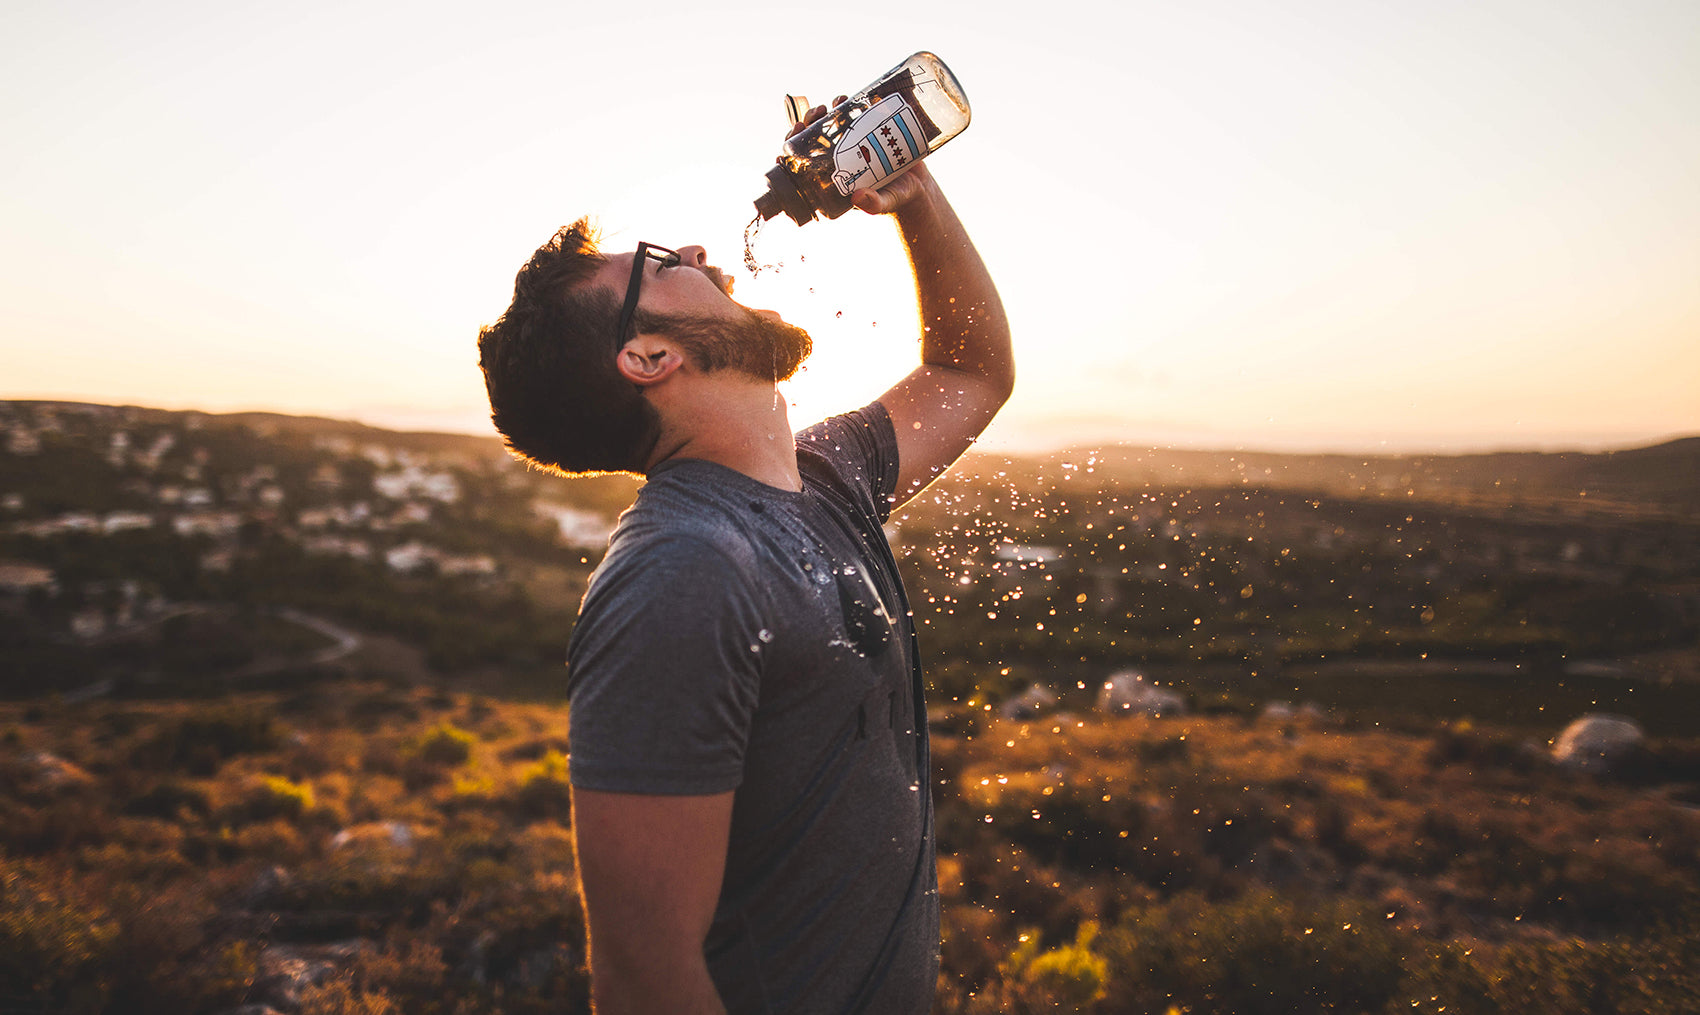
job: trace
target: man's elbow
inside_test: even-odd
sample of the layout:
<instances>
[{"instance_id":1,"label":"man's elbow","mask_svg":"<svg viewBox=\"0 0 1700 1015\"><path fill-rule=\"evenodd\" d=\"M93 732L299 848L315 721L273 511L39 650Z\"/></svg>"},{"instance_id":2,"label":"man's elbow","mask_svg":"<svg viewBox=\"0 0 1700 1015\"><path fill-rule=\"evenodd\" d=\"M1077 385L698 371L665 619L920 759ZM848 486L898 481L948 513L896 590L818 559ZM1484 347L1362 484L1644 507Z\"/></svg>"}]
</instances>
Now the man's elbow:
<instances>
[{"instance_id":1,"label":"man's elbow","mask_svg":"<svg viewBox=\"0 0 1700 1015\"><path fill-rule=\"evenodd\" d=\"M994 380L993 393L997 400L997 404L1000 408L1013 396L1016 380L1016 371L1014 363L1010 361Z\"/></svg>"},{"instance_id":2,"label":"man's elbow","mask_svg":"<svg viewBox=\"0 0 1700 1015\"><path fill-rule=\"evenodd\" d=\"M593 941L590 951L591 990L593 1009L599 1015L647 1015L651 1013L718 1013L724 1011L700 949L682 951L676 948L656 947L635 943L628 947L613 947Z\"/></svg>"},{"instance_id":3,"label":"man's elbow","mask_svg":"<svg viewBox=\"0 0 1700 1015\"><path fill-rule=\"evenodd\" d=\"M1001 408L1013 395L1016 377L1013 361L1006 362L984 369L977 375L978 400L984 409L994 412Z\"/></svg>"},{"instance_id":4,"label":"man's elbow","mask_svg":"<svg viewBox=\"0 0 1700 1015\"><path fill-rule=\"evenodd\" d=\"M983 371L986 376L992 392L998 399L999 407L1013 395L1016 379L1016 368L1013 345L1009 328L1005 320L1000 328L1000 339L995 346L997 352L988 358Z\"/></svg>"}]
</instances>

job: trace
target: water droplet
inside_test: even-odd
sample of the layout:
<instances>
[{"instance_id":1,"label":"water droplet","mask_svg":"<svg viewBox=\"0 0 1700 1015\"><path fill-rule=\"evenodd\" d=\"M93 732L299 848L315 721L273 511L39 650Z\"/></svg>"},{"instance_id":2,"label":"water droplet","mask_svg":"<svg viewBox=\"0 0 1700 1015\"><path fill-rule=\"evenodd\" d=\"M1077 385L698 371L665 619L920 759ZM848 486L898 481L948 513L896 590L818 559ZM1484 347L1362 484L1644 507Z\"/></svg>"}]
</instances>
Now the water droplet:
<instances>
[{"instance_id":1,"label":"water droplet","mask_svg":"<svg viewBox=\"0 0 1700 1015\"><path fill-rule=\"evenodd\" d=\"M744 261L746 269L750 271L753 276L758 275L766 266L760 264L755 257L753 250L754 243L760 232L763 220L759 213L746 228L744 235L745 244Z\"/></svg>"},{"instance_id":2,"label":"water droplet","mask_svg":"<svg viewBox=\"0 0 1700 1015\"><path fill-rule=\"evenodd\" d=\"M771 643L775 637L770 630L764 628L759 631L758 636L759 640L764 643Z\"/></svg>"},{"instance_id":3,"label":"water droplet","mask_svg":"<svg viewBox=\"0 0 1700 1015\"><path fill-rule=\"evenodd\" d=\"M843 318L843 311L840 310L835 313L835 318Z\"/></svg>"}]
</instances>

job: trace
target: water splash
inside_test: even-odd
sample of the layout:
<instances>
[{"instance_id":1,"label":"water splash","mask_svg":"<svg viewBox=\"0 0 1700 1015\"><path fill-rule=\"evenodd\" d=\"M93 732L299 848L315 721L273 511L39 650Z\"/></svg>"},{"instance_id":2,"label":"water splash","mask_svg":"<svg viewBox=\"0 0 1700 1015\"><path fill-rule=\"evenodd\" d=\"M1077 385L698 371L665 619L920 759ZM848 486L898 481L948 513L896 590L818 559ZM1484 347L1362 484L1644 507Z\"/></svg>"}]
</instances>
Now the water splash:
<instances>
[{"instance_id":1,"label":"water splash","mask_svg":"<svg viewBox=\"0 0 1700 1015\"><path fill-rule=\"evenodd\" d=\"M765 220L758 214L746 227L744 234L744 265L754 278L763 270L782 268L783 264L763 264L756 257L754 253L754 245L759 236Z\"/></svg>"}]
</instances>

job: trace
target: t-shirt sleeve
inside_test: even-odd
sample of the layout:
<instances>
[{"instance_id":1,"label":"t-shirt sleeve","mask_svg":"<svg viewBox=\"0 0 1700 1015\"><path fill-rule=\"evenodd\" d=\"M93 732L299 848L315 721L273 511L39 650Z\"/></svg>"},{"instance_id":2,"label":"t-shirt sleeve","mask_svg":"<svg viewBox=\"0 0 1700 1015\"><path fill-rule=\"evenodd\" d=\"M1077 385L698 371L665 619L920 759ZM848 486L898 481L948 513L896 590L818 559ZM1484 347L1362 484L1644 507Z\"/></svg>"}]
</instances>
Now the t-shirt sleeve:
<instances>
[{"instance_id":1,"label":"t-shirt sleeve","mask_svg":"<svg viewBox=\"0 0 1700 1015\"><path fill-rule=\"evenodd\" d=\"M751 582L720 550L698 538L670 537L612 558L587 595L568 650L570 777L574 786L598 791L668 795L704 795L731 791L741 783L750 724L759 700L761 608Z\"/></svg>"},{"instance_id":2,"label":"t-shirt sleeve","mask_svg":"<svg viewBox=\"0 0 1700 1015\"><path fill-rule=\"evenodd\" d=\"M870 496L879 521L883 523L889 518L898 481L899 457L895 432L889 414L883 405L876 401L860 409L828 418L797 434L799 453L812 452L826 461L837 474L847 482L864 490Z\"/></svg>"}]
</instances>

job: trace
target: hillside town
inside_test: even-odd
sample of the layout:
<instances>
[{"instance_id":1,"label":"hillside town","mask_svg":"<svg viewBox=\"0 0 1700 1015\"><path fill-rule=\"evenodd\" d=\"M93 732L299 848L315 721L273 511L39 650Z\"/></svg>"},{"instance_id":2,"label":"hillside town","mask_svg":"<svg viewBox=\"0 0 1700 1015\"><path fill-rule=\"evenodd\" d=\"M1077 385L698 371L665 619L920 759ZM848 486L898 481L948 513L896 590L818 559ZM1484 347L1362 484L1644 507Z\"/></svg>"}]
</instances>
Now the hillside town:
<instances>
[{"instance_id":1,"label":"hillside town","mask_svg":"<svg viewBox=\"0 0 1700 1015\"><path fill-rule=\"evenodd\" d=\"M525 504L558 547L600 547L612 525L612 517L530 493L535 481L496 448L434 452L331 432L303 438L278 427L233 427L205 415L83 405L0 403L1 472L0 525L7 536L39 545L72 538L113 540L141 534L169 540L205 574L229 573L243 546L265 535L288 542L309 555L348 558L397 575L431 574L473 582L495 579L501 570L496 553L474 549L477 534L463 532L469 485L486 505L491 482L503 491L502 505ZM78 606L64 618L71 635L88 640L157 615L171 606L159 585L144 573L68 586L53 568L25 560L0 559L0 598L70 599Z\"/></svg>"}]
</instances>

